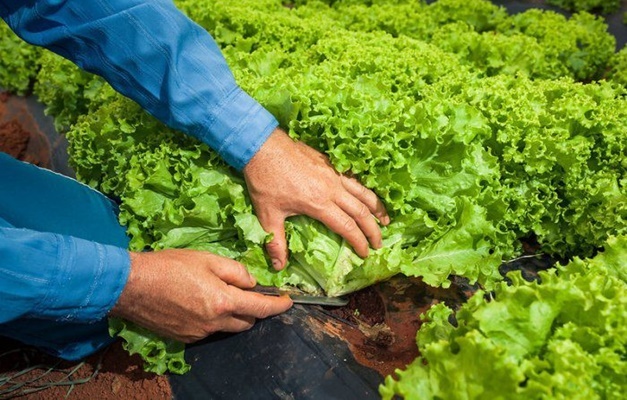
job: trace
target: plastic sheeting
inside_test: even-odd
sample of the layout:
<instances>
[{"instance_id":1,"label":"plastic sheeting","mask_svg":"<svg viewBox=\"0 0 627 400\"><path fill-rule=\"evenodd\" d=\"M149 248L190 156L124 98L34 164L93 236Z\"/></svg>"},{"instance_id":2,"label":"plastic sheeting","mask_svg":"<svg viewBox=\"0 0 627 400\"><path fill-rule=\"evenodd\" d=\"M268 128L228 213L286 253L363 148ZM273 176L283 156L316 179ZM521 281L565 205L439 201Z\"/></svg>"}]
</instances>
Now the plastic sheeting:
<instances>
[{"instance_id":1,"label":"plastic sheeting","mask_svg":"<svg viewBox=\"0 0 627 400\"><path fill-rule=\"evenodd\" d=\"M325 318L318 307L304 306L295 306L285 314L259 322L250 331L229 335L216 335L205 341L187 347L186 357L193 366L190 372L182 376L170 376L170 381L175 399L183 399L375 399L379 398L377 387L383 378L376 372L357 363L347 345L342 339L330 336L320 331L320 325L312 318Z\"/></svg>"}]
</instances>

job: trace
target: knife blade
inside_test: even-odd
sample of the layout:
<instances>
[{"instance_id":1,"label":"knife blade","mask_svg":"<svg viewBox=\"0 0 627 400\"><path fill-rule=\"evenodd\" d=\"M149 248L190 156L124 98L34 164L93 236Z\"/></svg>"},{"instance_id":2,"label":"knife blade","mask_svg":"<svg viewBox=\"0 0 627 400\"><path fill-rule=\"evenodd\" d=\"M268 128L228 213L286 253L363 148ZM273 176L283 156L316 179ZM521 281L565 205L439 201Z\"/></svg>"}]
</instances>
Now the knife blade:
<instances>
[{"instance_id":1,"label":"knife blade","mask_svg":"<svg viewBox=\"0 0 627 400\"><path fill-rule=\"evenodd\" d=\"M348 299L341 297L332 297L317 295L313 295L298 291L298 289L286 289L269 286L257 285L250 290L261 294L275 296L288 295L294 303L316 305L334 306L338 307L348 305Z\"/></svg>"}]
</instances>

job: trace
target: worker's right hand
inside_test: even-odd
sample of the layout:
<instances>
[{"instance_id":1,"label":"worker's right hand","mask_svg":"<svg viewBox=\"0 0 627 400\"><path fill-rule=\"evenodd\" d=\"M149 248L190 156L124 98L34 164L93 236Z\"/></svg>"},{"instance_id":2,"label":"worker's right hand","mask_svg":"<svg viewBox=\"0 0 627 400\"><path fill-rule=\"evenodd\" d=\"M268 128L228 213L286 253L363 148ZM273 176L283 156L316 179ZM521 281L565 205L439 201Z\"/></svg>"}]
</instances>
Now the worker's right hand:
<instances>
[{"instance_id":1,"label":"worker's right hand","mask_svg":"<svg viewBox=\"0 0 627 400\"><path fill-rule=\"evenodd\" d=\"M273 238L266 246L275 269L280 270L286 266L288 258L288 246L284 227L286 218L296 215L305 215L318 220L345 239L360 257L367 258L369 251L369 244L376 249L382 247L382 234L378 224L387 225L391 222L384 205L374 192L368 189L355 179L338 173L330 162L327 156L301 142L295 141L289 137L285 131L277 128L243 169L248 191L256 214L264 230L273 234Z\"/></svg>"},{"instance_id":2,"label":"worker's right hand","mask_svg":"<svg viewBox=\"0 0 627 400\"><path fill-rule=\"evenodd\" d=\"M252 327L256 319L264 318L284 312L292 306L292 302L287 296L279 297L266 296L246 290L255 286L255 281L242 264L230 259L200 251L178 249L139 253L131 253L131 272L125 287L110 315L127 319L166 337L188 343L196 341L218 331L233 332L243 331Z\"/></svg>"}]
</instances>

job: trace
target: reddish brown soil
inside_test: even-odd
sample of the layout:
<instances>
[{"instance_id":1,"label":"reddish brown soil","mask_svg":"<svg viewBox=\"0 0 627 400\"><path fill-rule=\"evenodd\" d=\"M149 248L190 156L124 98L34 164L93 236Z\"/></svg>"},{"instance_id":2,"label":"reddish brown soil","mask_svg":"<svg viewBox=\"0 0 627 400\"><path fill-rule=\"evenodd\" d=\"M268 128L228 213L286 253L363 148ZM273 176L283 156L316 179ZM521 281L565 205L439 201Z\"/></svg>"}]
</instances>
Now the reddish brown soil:
<instances>
[{"instance_id":1,"label":"reddish brown soil","mask_svg":"<svg viewBox=\"0 0 627 400\"><path fill-rule=\"evenodd\" d=\"M21 124L14 120L11 120L0 124L0 131L2 134L0 137L0 148L15 158L23 159L26 152L30 136L27 132L23 130Z\"/></svg>"},{"instance_id":2,"label":"reddish brown soil","mask_svg":"<svg viewBox=\"0 0 627 400\"><path fill-rule=\"evenodd\" d=\"M141 360L136 356L130 356L121 346L119 342L79 363L64 362L33 349L22 347L15 343L5 341L0 346L2 356L0 356L0 375L3 383L0 387L0 399L9 398L26 398L36 400L59 399L63 398L80 400L87 399L115 399L152 400L171 399L172 395L167 378L144 372L141 367ZM19 376L15 376L23 371L29 371ZM9 383L4 380L13 377ZM25 385L18 388L19 383Z\"/></svg>"},{"instance_id":3,"label":"reddish brown soil","mask_svg":"<svg viewBox=\"0 0 627 400\"><path fill-rule=\"evenodd\" d=\"M475 289L461 281L454 282L449 289L433 288L416 279L401 277L395 277L388 281L349 295L349 304L345 307L324 309L325 316L317 319L322 323L320 328L324 333L341 338L346 341L356 360L363 365L375 370L383 376L392 375L396 369L403 369L419 355L415 337L421 324L420 315L434 304L442 301L454 308L462 304L472 293ZM330 316L332 321L325 317Z\"/></svg>"},{"instance_id":4,"label":"reddish brown soil","mask_svg":"<svg viewBox=\"0 0 627 400\"><path fill-rule=\"evenodd\" d=\"M51 168L50 149L50 143L46 137L39 128L36 121L27 108L25 99L21 97L7 95L5 92L0 95L0 150L16 158L47 168Z\"/></svg>"}]
</instances>

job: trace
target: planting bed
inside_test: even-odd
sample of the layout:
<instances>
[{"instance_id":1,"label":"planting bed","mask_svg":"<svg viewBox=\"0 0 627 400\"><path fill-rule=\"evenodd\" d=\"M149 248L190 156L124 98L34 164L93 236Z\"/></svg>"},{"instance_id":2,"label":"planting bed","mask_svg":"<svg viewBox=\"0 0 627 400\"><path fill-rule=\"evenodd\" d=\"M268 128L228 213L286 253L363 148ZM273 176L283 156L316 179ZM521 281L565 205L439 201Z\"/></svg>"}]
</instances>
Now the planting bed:
<instances>
[{"instance_id":1,"label":"planting bed","mask_svg":"<svg viewBox=\"0 0 627 400\"><path fill-rule=\"evenodd\" d=\"M188 399L219 398L307 398L348 398L379 399L378 386L387 375L393 374L397 368L403 368L418 356L415 337L421 323L418 316L435 304L443 302L455 310L475 292L476 288L461 279L455 279L448 289L430 287L418 279L399 276L349 295L349 304L344 307L296 306L284 314L258 323L251 331L236 335L219 335L187 347L186 358L192 366L191 371L182 376L171 376L170 381L175 398ZM503 265L502 274L518 268L526 279L536 279L538 271L548 268L553 262L548 257L524 257ZM533 245L526 245L526 250L532 252L536 250Z\"/></svg>"}]
</instances>

